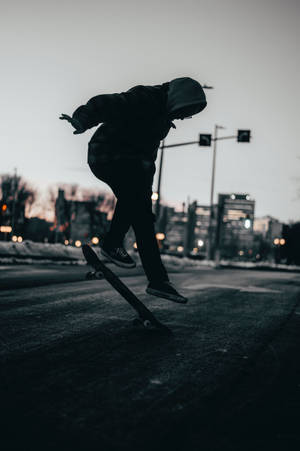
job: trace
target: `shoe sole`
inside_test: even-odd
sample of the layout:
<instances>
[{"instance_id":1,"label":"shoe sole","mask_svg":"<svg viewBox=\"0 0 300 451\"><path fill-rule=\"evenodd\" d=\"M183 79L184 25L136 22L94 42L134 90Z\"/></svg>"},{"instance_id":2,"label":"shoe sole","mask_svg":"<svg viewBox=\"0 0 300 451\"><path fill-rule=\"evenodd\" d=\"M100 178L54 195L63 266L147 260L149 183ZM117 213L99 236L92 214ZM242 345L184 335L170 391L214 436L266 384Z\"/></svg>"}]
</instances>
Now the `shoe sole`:
<instances>
[{"instance_id":1,"label":"shoe sole","mask_svg":"<svg viewBox=\"0 0 300 451\"><path fill-rule=\"evenodd\" d=\"M167 294L158 290L147 288L146 291L146 293L159 297L167 299L177 303L186 304L188 301L188 299L181 296L180 297L175 295L169 294Z\"/></svg>"},{"instance_id":2,"label":"shoe sole","mask_svg":"<svg viewBox=\"0 0 300 451\"><path fill-rule=\"evenodd\" d=\"M119 262L118 260L114 259L107 253L102 249L101 249L100 253L110 261L114 263L118 266L124 268L134 268L136 267L136 263L130 263L128 264Z\"/></svg>"}]
</instances>

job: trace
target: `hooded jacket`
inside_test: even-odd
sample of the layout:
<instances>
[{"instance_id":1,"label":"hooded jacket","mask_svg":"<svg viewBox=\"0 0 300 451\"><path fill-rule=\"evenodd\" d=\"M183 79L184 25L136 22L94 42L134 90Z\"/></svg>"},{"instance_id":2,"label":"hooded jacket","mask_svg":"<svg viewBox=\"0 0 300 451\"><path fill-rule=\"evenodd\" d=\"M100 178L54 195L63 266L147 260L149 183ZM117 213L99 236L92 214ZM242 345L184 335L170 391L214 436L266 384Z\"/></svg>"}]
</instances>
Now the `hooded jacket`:
<instances>
[{"instance_id":1,"label":"hooded jacket","mask_svg":"<svg viewBox=\"0 0 300 451\"><path fill-rule=\"evenodd\" d=\"M102 164L122 159L139 159L154 162L157 156L160 141L166 137L171 127L176 128L171 120L191 116L203 110L206 106L206 98L200 83L188 77L182 77L160 85L150 86L138 85L125 92L119 93L98 95L90 99L86 104L77 108L73 114L73 118L79 122L84 130L89 129L102 123L90 139L88 149L88 162L90 166Z\"/></svg>"}]
</instances>

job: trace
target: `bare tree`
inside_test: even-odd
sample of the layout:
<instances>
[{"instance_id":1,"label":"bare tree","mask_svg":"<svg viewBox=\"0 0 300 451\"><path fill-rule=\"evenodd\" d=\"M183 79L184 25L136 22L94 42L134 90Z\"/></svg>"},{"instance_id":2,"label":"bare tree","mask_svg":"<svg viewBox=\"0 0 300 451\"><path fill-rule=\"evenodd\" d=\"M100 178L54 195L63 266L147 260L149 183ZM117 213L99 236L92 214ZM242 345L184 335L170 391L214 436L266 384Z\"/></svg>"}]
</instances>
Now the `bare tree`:
<instances>
[{"instance_id":1,"label":"bare tree","mask_svg":"<svg viewBox=\"0 0 300 451\"><path fill-rule=\"evenodd\" d=\"M89 188L81 187L76 184L67 184L59 184L58 188L64 190L64 196L66 200L79 201L83 201L87 202L90 201L94 201L99 209L106 209L106 205L113 202L113 195L105 191L100 191L94 188Z\"/></svg>"},{"instance_id":2,"label":"bare tree","mask_svg":"<svg viewBox=\"0 0 300 451\"><path fill-rule=\"evenodd\" d=\"M94 188L85 188L75 184L58 183L54 185L48 186L46 193L43 195L43 199L36 203L36 207L35 210L38 216L47 218L49 220L54 221L55 215L55 205L58 195L59 188L64 191L64 196L67 201L83 201L87 202L91 201L95 202L95 206L96 210L106 212L108 213L114 209L115 203L115 199L114 195L106 191L101 191Z\"/></svg>"}]
</instances>

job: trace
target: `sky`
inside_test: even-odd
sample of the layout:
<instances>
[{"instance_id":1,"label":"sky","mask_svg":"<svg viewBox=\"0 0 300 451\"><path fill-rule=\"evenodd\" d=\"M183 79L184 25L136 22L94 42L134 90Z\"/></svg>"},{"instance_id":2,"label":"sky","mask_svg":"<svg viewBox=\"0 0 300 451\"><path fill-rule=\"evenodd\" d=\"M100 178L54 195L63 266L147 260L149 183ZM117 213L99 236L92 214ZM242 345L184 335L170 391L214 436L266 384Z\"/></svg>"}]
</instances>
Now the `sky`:
<instances>
[{"instance_id":1,"label":"sky","mask_svg":"<svg viewBox=\"0 0 300 451\"><path fill-rule=\"evenodd\" d=\"M150 1L138 0L83 1L73 0L21 0L1 1L0 33L1 61L0 92L1 96L0 130L1 173L12 173L14 168L37 189L46 190L49 185L60 183L77 183L84 187L110 191L106 185L94 177L86 163L87 145L96 127L81 135L73 135L71 125L58 119L61 113L72 114L76 108L98 94L125 91L136 84L155 85L183 76L189 76L214 87L206 92L208 104L205 110L188 121L176 121L177 130L171 129L165 144L197 140L199 133L213 133L215 123L226 128L218 132L220 136L236 135L238 129L251 129L252 138L249 144L230 139L217 142L217 154L215 188L215 202L219 193L248 193L256 202L255 212L257 217L270 215L282 221L300 220L300 151L298 140L300 93L299 83L300 63L299 51L300 25L300 0L154 0ZM209 205L212 161L212 148L193 145L165 151L161 191L163 201L173 206L189 200ZM157 181L156 174L153 187L155 192Z\"/></svg>"}]
</instances>

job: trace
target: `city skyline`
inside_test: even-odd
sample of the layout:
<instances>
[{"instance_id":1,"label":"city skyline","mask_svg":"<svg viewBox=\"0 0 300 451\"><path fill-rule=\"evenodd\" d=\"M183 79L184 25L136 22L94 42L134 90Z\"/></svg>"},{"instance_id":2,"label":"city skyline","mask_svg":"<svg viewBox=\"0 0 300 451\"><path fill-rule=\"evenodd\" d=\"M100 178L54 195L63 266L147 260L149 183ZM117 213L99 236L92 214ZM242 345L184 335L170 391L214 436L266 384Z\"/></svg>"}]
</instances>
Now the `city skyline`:
<instances>
[{"instance_id":1,"label":"city skyline","mask_svg":"<svg viewBox=\"0 0 300 451\"><path fill-rule=\"evenodd\" d=\"M220 135L234 135L238 129L251 129L252 138L249 144L229 140L219 142L216 170L215 203L218 193L249 193L256 201L256 216L270 215L284 222L300 219L299 171L300 165L300 151L296 148L298 104L300 99L297 77L300 67L297 46L299 39L299 4L293 0L284 1L270 0L247 2L213 0L209 3L190 1L181 4L168 1L147 3L131 1L125 5L118 1L103 5L90 0L83 5L73 5L69 2L42 5L32 0L24 4L3 6L1 30L2 38L2 88L3 108L1 119L2 131L0 139L2 158L1 173L12 172L17 167L18 173L39 189L58 183L78 183L82 186L110 192L105 184L96 180L86 164L87 144L95 129L78 136L73 136L71 126L57 119L61 113L71 114L75 108L96 94L124 91L137 84L158 84L179 76L188 75L215 88L206 92L208 103L206 110L187 121L176 121L177 130L172 130L166 140L167 144L197 140L199 133L213 133L215 123L226 127ZM212 148L201 148L196 145L189 148L166 150L165 155L161 194L166 203L172 205L196 199L199 204L209 205L212 153ZM154 191L158 184L156 172Z\"/></svg>"}]
</instances>

